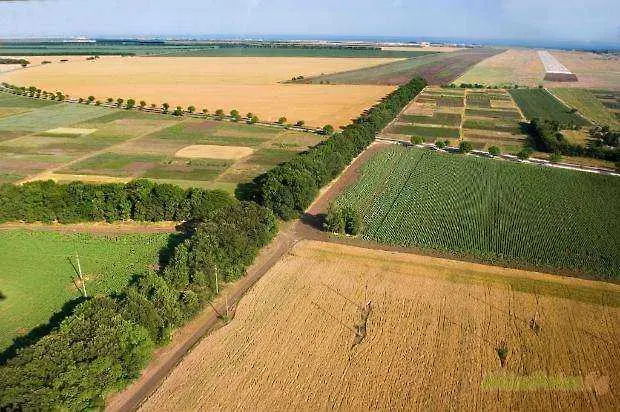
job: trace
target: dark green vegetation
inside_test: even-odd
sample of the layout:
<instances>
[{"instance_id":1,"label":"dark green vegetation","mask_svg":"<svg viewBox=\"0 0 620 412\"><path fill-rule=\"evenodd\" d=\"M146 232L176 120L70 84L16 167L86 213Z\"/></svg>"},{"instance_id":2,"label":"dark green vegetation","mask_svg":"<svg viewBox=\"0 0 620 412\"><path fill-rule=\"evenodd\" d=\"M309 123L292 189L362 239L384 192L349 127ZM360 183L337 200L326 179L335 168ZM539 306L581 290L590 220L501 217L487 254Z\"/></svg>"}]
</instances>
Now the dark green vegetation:
<instances>
[{"instance_id":1,"label":"dark green vegetation","mask_svg":"<svg viewBox=\"0 0 620 412\"><path fill-rule=\"evenodd\" d=\"M146 180L138 180L127 184L104 184L98 185L75 182L68 184L57 184L52 181L42 181L27 183L19 186L10 184L0 185L0 222L9 221L34 221L67 223L85 221L114 221L131 219L142 221L177 221L202 218L232 201L227 194L219 191L209 191L195 188L184 190L177 186L168 184L159 184Z\"/></svg>"},{"instance_id":2,"label":"dark green vegetation","mask_svg":"<svg viewBox=\"0 0 620 412\"><path fill-rule=\"evenodd\" d=\"M520 134L521 132L518 122L509 120L508 121L502 120L498 121L493 119L469 118L471 119L466 119L463 123L463 127L468 129L487 130L503 132L506 132L514 134Z\"/></svg>"},{"instance_id":3,"label":"dark green vegetation","mask_svg":"<svg viewBox=\"0 0 620 412\"><path fill-rule=\"evenodd\" d=\"M13 65L21 65L25 66L31 63L27 60L26 59L8 58L0 58L0 64Z\"/></svg>"},{"instance_id":4,"label":"dark green vegetation","mask_svg":"<svg viewBox=\"0 0 620 412\"><path fill-rule=\"evenodd\" d=\"M336 207L351 206L363 217L363 237L384 243L429 249L482 260L486 262L570 273L616 281L620 276L620 211L617 205L620 194L620 180L613 176L606 176L504 162L470 156L439 154L431 151L394 147L378 154L364 166L359 181L348 189L336 202Z\"/></svg>"},{"instance_id":5,"label":"dark green vegetation","mask_svg":"<svg viewBox=\"0 0 620 412\"><path fill-rule=\"evenodd\" d=\"M434 124L439 125L460 127L461 119L461 115L457 113L445 113L435 112L432 116L418 115L403 115L399 118L404 122L420 124Z\"/></svg>"},{"instance_id":6,"label":"dark green vegetation","mask_svg":"<svg viewBox=\"0 0 620 412\"><path fill-rule=\"evenodd\" d=\"M399 51L383 50L373 47L341 47L333 46L329 47L292 45L275 45L271 43L259 44L231 44L199 42L176 43L156 42L103 42L80 44L56 43L49 42L4 44L0 45L0 55L10 56L37 55L41 56L50 55L119 55L208 57L363 57L404 58L434 53L422 50L416 51Z\"/></svg>"},{"instance_id":7,"label":"dark green vegetation","mask_svg":"<svg viewBox=\"0 0 620 412\"><path fill-rule=\"evenodd\" d=\"M423 126L398 124L390 127L389 132L397 134L418 136L425 138L459 138L459 129L455 128Z\"/></svg>"},{"instance_id":8,"label":"dark green vegetation","mask_svg":"<svg viewBox=\"0 0 620 412\"><path fill-rule=\"evenodd\" d=\"M311 203L318 193L320 188L324 186L334 178L360 153L371 143L377 133L383 129L427 84L423 79L415 78L388 95L384 100L338 133L331 136L324 142L259 176L255 180L240 196L249 197L274 211L274 213L286 220L299 216Z\"/></svg>"},{"instance_id":9,"label":"dark green vegetation","mask_svg":"<svg viewBox=\"0 0 620 412\"><path fill-rule=\"evenodd\" d=\"M132 276L158 263L158 251L164 247L172 235L166 234L138 234L107 236L99 236L84 234L63 234L52 232L33 232L21 230L2 230L0 234L0 260L3 269L0 273L0 288L4 297L0 305L0 352L4 351L15 337L26 334L38 325L45 323L66 304L78 301L81 295L76 285L77 277L75 254L79 255L80 265L86 279L86 288L89 295L117 293L127 286ZM43 335L45 331L38 329L17 340L20 342L34 335Z\"/></svg>"},{"instance_id":10,"label":"dark green vegetation","mask_svg":"<svg viewBox=\"0 0 620 412\"><path fill-rule=\"evenodd\" d=\"M241 277L260 249L270 241L277 229L276 219L269 210L252 203L237 203L212 212L205 221L198 224L188 237L173 250L170 258L159 271L146 271L137 276L119 294L97 296L79 305L49 334L22 350L0 367L0 409L59 409L80 410L102 407L108 392L121 389L138 376L148 361L155 346L164 344L169 340L171 331L189 320L207 304L217 292L219 282L228 282Z\"/></svg>"},{"instance_id":11,"label":"dark green vegetation","mask_svg":"<svg viewBox=\"0 0 620 412\"><path fill-rule=\"evenodd\" d=\"M474 65L485 59L503 51L499 49L481 48L477 48L452 52L432 54L372 67L302 79L297 82L305 83L356 84L406 84L412 77L419 76L423 78L430 84L447 84L454 80Z\"/></svg>"},{"instance_id":12,"label":"dark green vegetation","mask_svg":"<svg viewBox=\"0 0 620 412\"><path fill-rule=\"evenodd\" d=\"M562 125L562 128L571 128L577 126L590 125L588 121L560 102L551 94L546 90L542 88L536 88L532 89L526 88L511 89L510 93L525 117L529 120L537 118L540 119L555 121Z\"/></svg>"},{"instance_id":13,"label":"dark green vegetation","mask_svg":"<svg viewBox=\"0 0 620 412\"><path fill-rule=\"evenodd\" d=\"M527 127L530 136L529 145L535 149L545 152L554 153L571 156L580 156L591 157L616 162L620 161L619 132L610 131L608 127L591 130L591 139L587 146L572 144L565 138L561 131L561 127L559 122L533 119Z\"/></svg>"}]
</instances>

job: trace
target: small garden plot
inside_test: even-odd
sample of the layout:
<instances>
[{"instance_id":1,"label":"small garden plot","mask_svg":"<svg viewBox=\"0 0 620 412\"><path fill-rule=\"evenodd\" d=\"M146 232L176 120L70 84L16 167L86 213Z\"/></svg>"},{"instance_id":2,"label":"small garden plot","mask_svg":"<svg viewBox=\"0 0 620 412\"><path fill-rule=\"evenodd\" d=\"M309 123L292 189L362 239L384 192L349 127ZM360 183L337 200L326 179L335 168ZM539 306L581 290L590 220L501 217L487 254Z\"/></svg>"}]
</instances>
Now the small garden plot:
<instances>
[{"instance_id":1,"label":"small garden plot","mask_svg":"<svg viewBox=\"0 0 620 412\"><path fill-rule=\"evenodd\" d=\"M482 117L498 119L507 120L521 120L521 114L516 110L499 110L472 108L465 108L465 116L478 116Z\"/></svg>"},{"instance_id":2,"label":"small garden plot","mask_svg":"<svg viewBox=\"0 0 620 412\"><path fill-rule=\"evenodd\" d=\"M411 125L400 125L398 124L393 126L389 129L388 133L398 134L412 136L417 136L425 138L459 138L460 132L458 128L438 127L434 127Z\"/></svg>"},{"instance_id":3,"label":"small garden plot","mask_svg":"<svg viewBox=\"0 0 620 412\"><path fill-rule=\"evenodd\" d=\"M478 118L468 118L463 123L463 128L469 129L488 130L511 133L514 134L521 134L521 130L518 123L512 121L504 120L498 121L494 119Z\"/></svg>"},{"instance_id":4,"label":"small garden plot","mask_svg":"<svg viewBox=\"0 0 620 412\"><path fill-rule=\"evenodd\" d=\"M175 153L175 157L186 158L198 158L221 159L239 159L250 155L254 153L254 149L247 147L228 146L208 145L192 145L185 147Z\"/></svg>"},{"instance_id":5,"label":"small garden plot","mask_svg":"<svg viewBox=\"0 0 620 412\"><path fill-rule=\"evenodd\" d=\"M97 129L74 128L68 127L57 127L59 128L50 129L39 133L40 136L49 136L70 137L74 137L88 135L93 133L97 131Z\"/></svg>"},{"instance_id":6,"label":"small garden plot","mask_svg":"<svg viewBox=\"0 0 620 412\"><path fill-rule=\"evenodd\" d=\"M484 93L469 92L466 97L466 106L468 107L487 108L491 108L491 102L489 96Z\"/></svg>"},{"instance_id":7,"label":"small garden plot","mask_svg":"<svg viewBox=\"0 0 620 412\"><path fill-rule=\"evenodd\" d=\"M437 99L437 106L440 107L463 107L463 97L443 96Z\"/></svg>"},{"instance_id":8,"label":"small garden plot","mask_svg":"<svg viewBox=\"0 0 620 412\"><path fill-rule=\"evenodd\" d=\"M431 124L449 126L460 126L461 120L461 115L456 113L447 113L435 112L432 116L416 115L409 115L405 114L400 117L400 120L407 123L424 124Z\"/></svg>"},{"instance_id":9,"label":"small garden plot","mask_svg":"<svg viewBox=\"0 0 620 412\"><path fill-rule=\"evenodd\" d=\"M531 89L512 89L510 93L526 118L530 120L535 118L556 121L566 126L575 125L587 126L591 124L587 120L575 113L569 108L556 99L553 95L546 90L541 88Z\"/></svg>"}]
</instances>

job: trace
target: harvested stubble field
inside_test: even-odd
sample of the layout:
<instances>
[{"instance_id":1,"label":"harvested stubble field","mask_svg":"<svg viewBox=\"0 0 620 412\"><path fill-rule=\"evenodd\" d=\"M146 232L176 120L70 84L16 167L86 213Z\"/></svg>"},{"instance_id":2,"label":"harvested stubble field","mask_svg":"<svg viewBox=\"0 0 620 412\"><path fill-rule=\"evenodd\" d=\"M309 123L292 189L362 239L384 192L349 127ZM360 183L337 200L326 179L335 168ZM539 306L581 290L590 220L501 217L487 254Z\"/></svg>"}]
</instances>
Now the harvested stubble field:
<instances>
[{"instance_id":1,"label":"harvested stubble field","mask_svg":"<svg viewBox=\"0 0 620 412\"><path fill-rule=\"evenodd\" d=\"M500 52L500 49L484 48L468 49L446 53L431 54L377 66L312 77L303 79L298 83L309 83L320 84L324 83L366 85L371 84L382 85L380 84L396 85L405 83L415 76L420 76L426 79L429 84L446 84L451 82L474 65Z\"/></svg>"},{"instance_id":2,"label":"harvested stubble field","mask_svg":"<svg viewBox=\"0 0 620 412\"><path fill-rule=\"evenodd\" d=\"M615 280L620 278L620 210L616 207L620 192L620 178L548 168L469 156L441 154L425 150L396 146L376 154L362 169L359 181L349 187L337 201L337 205L350 205L359 212L363 219L362 238L383 243L427 249L508 265Z\"/></svg>"},{"instance_id":3,"label":"harvested stubble field","mask_svg":"<svg viewBox=\"0 0 620 412\"><path fill-rule=\"evenodd\" d=\"M6 349L15 337L26 334L36 326L47 323L51 316L61 310L64 304L81 296L74 281L77 276L75 256L76 249L79 254L80 262L86 281L86 287L89 294L104 294L120 291L130 280L133 275L145 271L150 266L158 264L158 251L166 245L171 235L166 233L110 235L66 234L45 231L7 230L0 230L0 259L3 269L0 273L0 292L3 297L0 307L0 352Z\"/></svg>"},{"instance_id":4,"label":"harvested stubble field","mask_svg":"<svg viewBox=\"0 0 620 412\"><path fill-rule=\"evenodd\" d=\"M107 97L141 100L159 105L166 101L173 107L194 105L200 110L205 107L212 111L221 108L227 111L237 109L243 114L250 112L257 114L261 119L274 121L284 115L291 121L304 120L308 125L320 127L331 123L334 127L345 125L390 92L394 87L382 85L350 86L293 85L280 83L296 76L310 76L374 66L398 60L379 58L291 58L269 57L127 57L105 56L95 61L75 61L63 64L54 64L29 68L8 73L3 77L7 82L20 85L35 85L40 88L50 90L60 90L74 97L87 97L92 95L103 102Z\"/></svg>"},{"instance_id":5,"label":"harvested stubble field","mask_svg":"<svg viewBox=\"0 0 620 412\"><path fill-rule=\"evenodd\" d=\"M456 84L465 83L477 83L489 85L510 86L515 84L533 87L543 84L547 87L595 88L600 89L620 90L620 57L613 55L601 55L587 52L567 51L552 51L553 55L569 70L577 76L578 82L552 82L544 81L545 70L536 50L530 49L511 49L480 62L455 81Z\"/></svg>"},{"instance_id":6,"label":"harvested stubble field","mask_svg":"<svg viewBox=\"0 0 620 412\"><path fill-rule=\"evenodd\" d=\"M620 317L620 289L615 285L413 255L365 249L329 243L302 241L264 276L242 300L231 323L202 340L143 405L141 410L344 410L489 409L617 409L620 360L616 355ZM502 377L536 383L537 375L550 380L572 377L573 389L519 390L491 387ZM364 340L352 347L355 325L360 323L360 306L371 301ZM504 341L508 351L505 367L501 367L497 349Z\"/></svg>"}]
</instances>

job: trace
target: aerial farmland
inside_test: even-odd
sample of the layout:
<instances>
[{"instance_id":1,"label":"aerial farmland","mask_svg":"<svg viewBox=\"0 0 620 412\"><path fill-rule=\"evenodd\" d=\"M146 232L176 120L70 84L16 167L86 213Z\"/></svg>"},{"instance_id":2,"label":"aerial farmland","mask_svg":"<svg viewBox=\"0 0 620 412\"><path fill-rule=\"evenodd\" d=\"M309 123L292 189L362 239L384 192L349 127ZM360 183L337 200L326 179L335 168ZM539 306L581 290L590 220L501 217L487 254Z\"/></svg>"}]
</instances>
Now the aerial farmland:
<instances>
[{"instance_id":1,"label":"aerial farmland","mask_svg":"<svg viewBox=\"0 0 620 412\"><path fill-rule=\"evenodd\" d=\"M620 64L615 3L582 4L587 12L543 13L522 2L453 1L331 2L304 5L248 0L174 3L152 0L147 7L136 2L0 1L0 410L142 411L253 410L619 410L620 236Z\"/></svg>"}]
</instances>

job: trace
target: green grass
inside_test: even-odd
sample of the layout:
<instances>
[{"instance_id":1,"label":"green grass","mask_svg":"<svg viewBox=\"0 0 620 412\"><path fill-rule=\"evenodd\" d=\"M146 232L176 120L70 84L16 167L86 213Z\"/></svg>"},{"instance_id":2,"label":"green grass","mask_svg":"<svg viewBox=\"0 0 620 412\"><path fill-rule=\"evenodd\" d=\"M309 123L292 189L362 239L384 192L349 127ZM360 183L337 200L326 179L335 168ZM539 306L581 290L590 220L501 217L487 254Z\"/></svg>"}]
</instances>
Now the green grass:
<instances>
[{"instance_id":1,"label":"green grass","mask_svg":"<svg viewBox=\"0 0 620 412\"><path fill-rule=\"evenodd\" d=\"M467 107L465 110L465 116L478 116L506 120L521 120L521 114L516 110L507 110L493 109L471 108Z\"/></svg>"},{"instance_id":2,"label":"green grass","mask_svg":"<svg viewBox=\"0 0 620 412\"><path fill-rule=\"evenodd\" d=\"M550 93L546 89L536 88L528 89L523 88L519 89L511 89L510 92L517 105L518 105L525 117L529 120L536 118L556 121L564 125L589 125L590 123L579 115L570 112L570 109L560 102Z\"/></svg>"},{"instance_id":3,"label":"green grass","mask_svg":"<svg viewBox=\"0 0 620 412\"><path fill-rule=\"evenodd\" d=\"M377 242L435 250L479 259L488 262L555 271L617 281L620 276L620 210L616 205L620 195L620 178L513 163L469 156L441 154L431 151L393 147L374 156L363 168L358 182L349 187L336 202L353 206L363 217L363 237Z\"/></svg>"},{"instance_id":4,"label":"green grass","mask_svg":"<svg viewBox=\"0 0 620 412\"><path fill-rule=\"evenodd\" d=\"M150 265L157 264L159 250L166 245L171 234L141 234L106 236L99 236L83 234L63 234L52 232L33 232L21 230L0 231L0 292L3 297L0 301L0 350L6 349L16 336L26 333L38 325L46 323L54 313L60 311L64 304L81 296L73 283L76 272L69 259L74 253L74 246L78 251L83 272L87 279L86 287L89 294L106 294L119 291L126 285L134 274L144 272Z\"/></svg>"},{"instance_id":5,"label":"green grass","mask_svg":"<svg viewBox=\"0 0 620 412\"><path fill-rule=\"evenodd\" d=\"M174 125L148 136L151 139L174 140L180 140L189 144L202 144L255 147L260 145L273 138L278 131L276 129L263 126L236 123L212 121L205 121L201 122L182 123Z\"/></svg>"},{"instance_id":6,"label":"green grass","mask_svg":"<svg viewBox=\"0 0 620 412\"><path fill-rule=\"evenodd\" d=\"M142 176L154 179L173 179L199 181L209 181L214 179L233 163L229 160L215 159L193 159L189 160L171 159L159 163L145 172Z\"/></svg>"},{"instance_id":7,"label":"green grass","mask_svg":"<svg viewBox=\"0 0 620 412\"><path fill-rule=\"evenodd\" d=\"M29 112L3 118L0 118L0 131L22 131L37 132L63 126L69 126L73 124L105 115L109 113L113 109L77 104L63 103L33 110Z\"/></svg>"},{"instance_id":8,"label":"green grass","mask_svg":"<svg viewBox=\"0 0 620 412\"><path fill-rule=\"evenodd\" d=\"M0 107L28 108L39 108L49 106L57 105L58 103L54 101L48 100L29 98L22 96L18 96L8 93L0 92Z\"/></svg>"},{"instance_id":9,"label":"green grass","mask_svg":"<svg viewBox=\"0 0 620 412\"><path fill-rule=\"evenodd\" d=\"M461 122L461 115L452 113L443 113L435 112L433 116L415 115L402 115L401 117L402 121L410 123L423 124L432 124L448 126L454 126L459 127Z\"/></svg>"},{"instance_id":10,"label":"green grass","mask_svg":"<svg viewBox=\"0 0 620 412\"><path fill-rule=\"evenodd\" d=\"M247 160L248 163L252 163L260 165L275 166L281 163L291 160L297 153L297 152L289 150L269 148L262 148L250 156Z\"/></svg>"},{"instance_id":11,"label":"green grass","mask_svg":"<svg viewBox=\"0 0 620 412\"><path fill-rule=\"evenodd\" d=\"M559 89L551 89L552 93L568 105L577 109L583 116L597 124L606 125L614 129L620 128L620 124L612 112L606 108L596 96L586 89L561 88Z\"/></svg>"},{"instance_id":12,"label":"green grass","mask_svg":"<svg viewBox=\"0 0 620 412\"><path fill-rule=\"evenodd\" d=\"M425 138L459 138L459 129L444 127L431 127L411 125L395 125L390 128L389 132L391 133L422 137Z\"/></svg>"},{"instance_id":13,"label":"green grass","mask_svg":"<svg viewBox=\"0 0 620 412\"><path fill-rule=\"evenodd\" d=\"M516 134L522 134L518 124L513 121L498 121L494 119L466 119L463 123L463 128L469 129L486 130L505 132Z\"/></svg>"}]
</instances>

